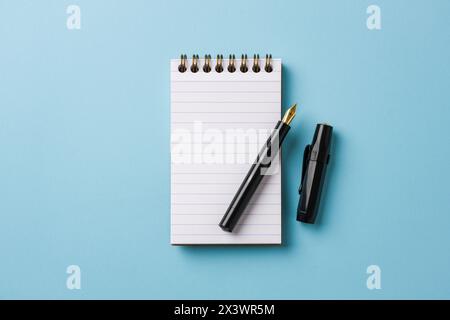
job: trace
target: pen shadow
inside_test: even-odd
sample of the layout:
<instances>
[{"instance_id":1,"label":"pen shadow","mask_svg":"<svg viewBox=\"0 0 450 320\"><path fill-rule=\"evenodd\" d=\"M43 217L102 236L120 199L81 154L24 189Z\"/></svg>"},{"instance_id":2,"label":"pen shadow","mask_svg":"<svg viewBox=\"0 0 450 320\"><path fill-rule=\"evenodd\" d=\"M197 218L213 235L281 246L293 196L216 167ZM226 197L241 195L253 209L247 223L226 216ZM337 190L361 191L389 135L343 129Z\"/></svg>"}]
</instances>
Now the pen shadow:
<instances>
[{"instance_id":1,"label":"pen shadow","mask_svg":"<svg viewBox=\"0 0 450 320\"><path fill-rule=\"evenodd\" d=\"M282 229L282 241L281 245L265 244L245 244L231 245L227 244L193 245L181 246L181 251L187 254L199 256L207 254L209 258L216 255L223 257L223 252L233 252L234 255L246 257L249 251L256 252L283 254L292 248L289 244L291 238L290 229L294 230L294 228L289 228L289 224L295 224L296 208L298 200L298 192L289 192L287 179L295 179L299 181L303 148L299 146L305 143L305 139L300 138L305 136L306 132L302 132L306 130L300 126L295 128L295 133L291 131L286 138L282 154L282 215L281 219ZM282 114L286 111L292 101L296 100L292 97L298 97L300 93L299 84L294 83L292 72L283 64L282 69ZM290 168L289 173L287 168ZM294 170L295 174L291 171Z\"/></svg>"}]
</instances>

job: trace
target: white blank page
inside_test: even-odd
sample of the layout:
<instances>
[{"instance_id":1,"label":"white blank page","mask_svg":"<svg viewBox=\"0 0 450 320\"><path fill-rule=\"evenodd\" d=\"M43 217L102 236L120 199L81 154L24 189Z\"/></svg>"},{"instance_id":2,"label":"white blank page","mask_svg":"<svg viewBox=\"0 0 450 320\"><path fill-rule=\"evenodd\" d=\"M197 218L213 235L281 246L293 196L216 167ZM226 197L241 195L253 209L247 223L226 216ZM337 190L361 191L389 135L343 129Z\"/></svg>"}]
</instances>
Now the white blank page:
<instances>
[{"instance_id":1,"label":"white blank page","mask_svg":"<svg viewBox=\"0 0 450 320\"><path fill-rule=\"evenodd\" d=\"M237 70L233 73L227 72L228 58L223 61L224 71L219 73L214 70L216 63L215 59L211 60L212 71L208 73L203 72L204 59L199 60L199 71L195 73L189 71L192 61L188 59L188 70L183 73L178 71L180 59L172 59L171 65L171 244L177 245L198 244L281 244L281 167L279 163L275 165L276 173L265 177L233 232L225 232L218 225L262 145L279 120L281 111L281 60L277 59L272 60L273 71L269 73L264 70L264 59L260 59L261 72L256 73L251 70L253 59L248 60L249 71L243 74L239 69L240 59L236 59ZM257 139L250 133L257 132Z\"/></svg>"}]
</instances>

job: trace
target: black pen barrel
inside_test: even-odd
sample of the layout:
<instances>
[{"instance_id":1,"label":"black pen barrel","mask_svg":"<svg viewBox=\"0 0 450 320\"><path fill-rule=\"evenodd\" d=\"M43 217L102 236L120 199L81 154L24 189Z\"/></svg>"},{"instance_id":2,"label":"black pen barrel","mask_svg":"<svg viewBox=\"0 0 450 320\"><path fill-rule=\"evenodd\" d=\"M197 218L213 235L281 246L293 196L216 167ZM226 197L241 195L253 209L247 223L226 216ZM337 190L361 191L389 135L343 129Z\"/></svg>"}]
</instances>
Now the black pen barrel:
<instances>
[{"instance_id":1,"label":"black pen barrel","mask_svg":"<svg viewBox=\"0 0 450 320\"><path fill-rule=\"evenodd\" d=\"M279 150L286 135L290 128L290 126L283 122L279 121L265 144L260 151L256 160L252 165L249 171L245 177L229 206L219 225L224 231L232 232L262 180L268 173L269 168L272 163L272 159L276 157ZM276 149L271 147L278 142L278 145Z\"/></svg>"}]
</instances>

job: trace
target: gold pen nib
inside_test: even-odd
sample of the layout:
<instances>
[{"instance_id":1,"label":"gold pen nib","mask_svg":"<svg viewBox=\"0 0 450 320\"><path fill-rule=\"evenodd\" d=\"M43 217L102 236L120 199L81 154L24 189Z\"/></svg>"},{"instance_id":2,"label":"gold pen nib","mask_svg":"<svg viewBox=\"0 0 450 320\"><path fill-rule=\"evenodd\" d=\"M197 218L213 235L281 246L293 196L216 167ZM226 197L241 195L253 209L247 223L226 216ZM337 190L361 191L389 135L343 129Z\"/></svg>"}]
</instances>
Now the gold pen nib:
<instances>
[{"instance_id":1,"label":"gold pen nib","mask_svg":"<svg viewBox=\"0 0 450 320\"><path fill-rule=\"evenodd\" d=\"M296 114L296 110L297 104L295 104L289 108L284 115L282 119L282 123L283 122L288 125L289 125L295 116Z\"/></svg>"}]
</instances>

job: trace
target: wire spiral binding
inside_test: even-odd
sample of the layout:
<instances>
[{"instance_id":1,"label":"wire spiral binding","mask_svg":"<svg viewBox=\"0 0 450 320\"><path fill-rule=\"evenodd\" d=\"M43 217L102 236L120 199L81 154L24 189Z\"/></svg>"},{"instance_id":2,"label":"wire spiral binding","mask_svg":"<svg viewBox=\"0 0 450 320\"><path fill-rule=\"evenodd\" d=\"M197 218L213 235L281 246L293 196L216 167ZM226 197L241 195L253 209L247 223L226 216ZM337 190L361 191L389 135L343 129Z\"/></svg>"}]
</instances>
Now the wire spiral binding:
<instances>
[{"instance_id":1,"label":"wire spiral binding","mask_svg":"<svg viewBox=\"0 0 450 320\"><path fill-rule=\"evenodd\" d=\"M210 67L211 59L211 55L207 55L209 54L205 55L205 65L203 66L203 70L205 73L209 73L211 70L211 65Z\"/></svg>"},{"instance_id":2,"label":"wire spiral binding","mask_svg":"<svg viewBox=\"0 0 450 320\"><path fill-rule=\"evenodd\" d=\"M179 72L184 73L187 69L187 55L183 54L185 55L182 54L180 58L180 64L178 68Z\"/></svg>"},{"instance_id":3,"label":"wire spiral binding","mask_svg":"<svg viewBox=\"0 0 450 320\"><path fill-rule=\"evenodd\" d=\"M223 55L217 55L216 66L215 68L216 72L221 73L223 70L223 65L222 67L223 61Z\"/></svg>"},{"instance_id":4,"label":"wire spiral binding","mask_svg":"<svg viewBox=\"0 0 450 320\"><path fill-rule=\"evenodd\" d=\"M199 56L194 54L192 60L191 72L195 73L199 71L198 64L198 62Z\"/></svg>"},{"instance_id":5,"label":"wire spiral binding","mask_svg":"<svg viewBox=\"0 0 450 320\"><path fill-rule=\"evenodd\" d=\"M271 63L272 57L271 53L270 55L266 54L265 67L264 66L265 71L269 73L273 71L273 68Z\"/></svg>"},{"instance_id":6,"label":"wire spiral binding","mask_svg":"<svg viewBox=\"0 0 450 320\"><path fill-rule=\"evenodd\" d=\"M253 72L257 73L261 70L259 66L259 55L255 54L254 57L254 61L253 66L252 68Z\"/></svg>"},{"instance_id":7,"label":"wire spiral binding","mask_svg":"<svg viewBox=\"0 0 450 320\"><path fill-rule=\"evenodd\" d=\"M247 62L247 55L242 54L241 59L241 63L240 70L242 73L246 73L248 71Z\"/></svg>"},{"instance_id":8,"label":"wire spiral binding","mask_svg":"<svg viewBox=\"0 0 450 320\"><path fill-rule=\"evenodd\" d=\"M204 64L202 68L200 68L199 63L199 54L193 54L192 59L192 63L189 69L192 73L196 73L201 70L206 73L210 73L213 69L211 61L211 55L207 53L204 57ZM225 68L222 54L218 54L216 60L216 65L214 66L214 72L221 73L226 70L230 73L233 73L237 71L236 62L236 58L234 54L230 54L229 57L228 66ZM251 71L255 73L259 73L262 69L260 65L260 58L259 54L253 54L253 63L251 67ZM188 71L188 60L186 54L181 54L180 63L177 70L181 73ZM239 72L245 73L249 71L248 61L247 54L241 54L241 62L239 68ZM265 62L263 70L268 73L273 72L272 59L272 54L265 54Z\"/></svg>"},{"instance_id":9,"label":"wire spiral binding","mask_svg":"<svg viewBox=\"0 0 450 320\"><path fill-rule=\"evenodd\" d=\"M229 57L229 59L228 72L233 73L236 71L235 62L235 56L234 54L230 54Z\"/></svg>"}]
</instances>

